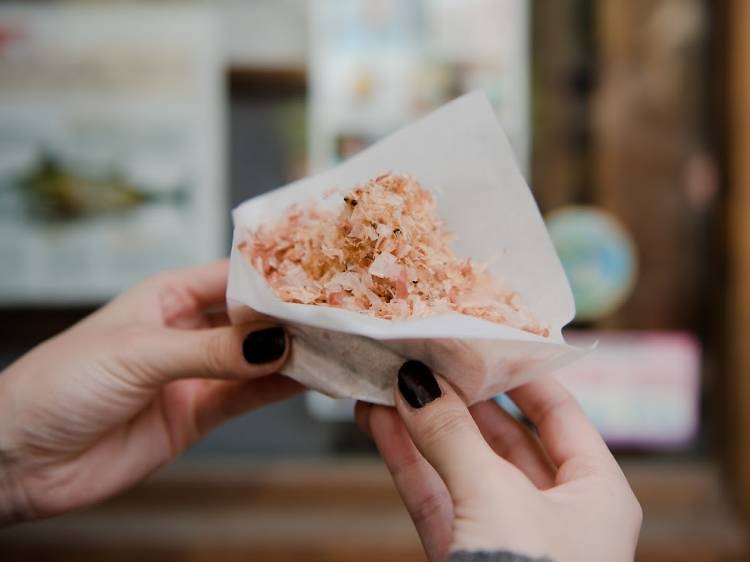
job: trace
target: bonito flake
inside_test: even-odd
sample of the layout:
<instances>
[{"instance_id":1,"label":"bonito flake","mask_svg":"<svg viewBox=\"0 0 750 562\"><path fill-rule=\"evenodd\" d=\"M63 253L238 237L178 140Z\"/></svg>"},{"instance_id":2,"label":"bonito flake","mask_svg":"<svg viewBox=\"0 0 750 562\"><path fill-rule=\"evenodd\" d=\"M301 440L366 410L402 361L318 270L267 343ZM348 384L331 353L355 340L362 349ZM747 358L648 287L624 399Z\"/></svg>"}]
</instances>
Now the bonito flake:
<instances>
[{"instance_id":1,"label":"bonito flake","mask_svg":"<svg viewBox=\"0 0 750 562\"><path fill-rule=\"evenodd\" d=\"M503 324L545 337L549 335L549 328L538 322L521 302L520 297L487 271L487 267L456 256L450 247L451 235L444 228L431 193L413 177L388 173L381 175L345 194L339 212L322 209L314 203L290 206L280 222L261 226L255 231L246 230L237 247L264 277L279 298L287 302L331 306L393 320L449 313L460 313Z\"/></svg>"}]
</instances>

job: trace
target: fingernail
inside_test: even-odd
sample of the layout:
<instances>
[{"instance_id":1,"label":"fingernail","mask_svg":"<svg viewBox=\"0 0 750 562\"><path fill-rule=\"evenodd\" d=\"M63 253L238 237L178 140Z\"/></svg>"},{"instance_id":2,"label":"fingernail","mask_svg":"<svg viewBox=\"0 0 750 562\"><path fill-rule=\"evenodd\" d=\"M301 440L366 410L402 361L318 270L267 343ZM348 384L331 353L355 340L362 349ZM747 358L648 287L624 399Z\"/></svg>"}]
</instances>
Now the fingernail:
<instances>
[{"instance_id":1,"label":"fingernail","mask_svg":"<svg viewBox=\"0 0 750 562\"><path fill-rule=\"evenodd\" d=\"M284 354L286 346L286 338L284 330L279 327L274 327L252 332L248 334L243 343L242 349L244 357L248 363L257 364L269 363L278 359Z\"/></svg>"},{"instance_id":2,"label":"fingernail","mask_svg":"<svg viewBox=\"0 0 750 562\"><path fill-rule=\"evenodd\" d=\"M417 409L421 408L441 396L442 392L436 379L429 368L422 362L414 360L409 360L404 363L399 370L398 375L398 387L401 394L409 405Z\"/></svg>"}]
</instances>

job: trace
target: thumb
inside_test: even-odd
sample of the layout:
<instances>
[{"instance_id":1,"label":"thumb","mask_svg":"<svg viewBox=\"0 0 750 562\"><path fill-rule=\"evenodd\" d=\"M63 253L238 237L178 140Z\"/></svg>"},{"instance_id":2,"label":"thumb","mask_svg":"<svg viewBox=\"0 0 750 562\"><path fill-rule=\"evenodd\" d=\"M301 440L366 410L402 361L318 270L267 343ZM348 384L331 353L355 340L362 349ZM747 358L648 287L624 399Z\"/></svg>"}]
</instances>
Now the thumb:
<instances>
[{"instance_id":1,"label":"thumb","mask_svg":"<svg viewBox=\"0 0 750 562\"><path fill-rule=\"evenodd\" d=\"M134 358L137 373L144 373L147 383L160 385L177 379L194 378L240 379L247 380L278 372L286 360L290 347L288 335L281 327L275 327L264 324L255 323L200 330L185 330L167 329L145 335L145 340L130 346L130 356Z\"/></svg>"},{"instance_id":2,"label":"thumb","mask_svg":"<svg viewBox=\"0 0 750 562\"><path fill-rule=\"evenodd\" d=\"M413 441L426 460L434 467L445 483L454 500L467 499L483 494L482 487L486 484L480 475L505 468L499 457L495 456L486 442L463 401L445 380L437 378L426 365L418 361L411 360L404 363L398 372L398 389L395 400L397 409Z\"/></svg>"}]
</instances>

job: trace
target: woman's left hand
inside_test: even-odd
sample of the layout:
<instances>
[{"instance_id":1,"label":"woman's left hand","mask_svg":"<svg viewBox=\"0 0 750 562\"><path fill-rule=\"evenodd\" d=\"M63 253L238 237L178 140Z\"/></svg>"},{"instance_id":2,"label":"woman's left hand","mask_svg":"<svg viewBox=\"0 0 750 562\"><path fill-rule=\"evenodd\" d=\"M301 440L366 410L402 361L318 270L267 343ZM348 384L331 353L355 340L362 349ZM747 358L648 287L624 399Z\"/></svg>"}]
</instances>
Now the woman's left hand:
<instances>
[{"instance_id":1,"label":"woman's left hand","mask_svg":"<svg viewBox=\"0 0 750 562\"><path fill-rule=\"evenodd\" d=\"M48 516L100 501L143 479L156 468L170 460L218 424L245 411L292 396L302 387L278 373L289 352L289 341L284 331L258 318L249 324L230 326L223 307L229 263L222 261L208 266L161 274L141 283L68 330L35 348L0 374L0 524Z\"/></svg>"}]
</instances>

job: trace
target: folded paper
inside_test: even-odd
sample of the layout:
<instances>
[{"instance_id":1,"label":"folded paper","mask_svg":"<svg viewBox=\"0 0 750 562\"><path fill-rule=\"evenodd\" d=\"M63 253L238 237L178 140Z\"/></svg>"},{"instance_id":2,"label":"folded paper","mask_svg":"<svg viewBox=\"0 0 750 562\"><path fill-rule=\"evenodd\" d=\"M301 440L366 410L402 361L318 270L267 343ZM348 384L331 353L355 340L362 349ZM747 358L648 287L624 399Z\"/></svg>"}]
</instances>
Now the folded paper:
<instances>
[{"instance_id":1,"label":"folded paper","mask_svg":"<svg viewBox=\"0 0 750 562\"><path fill-rule=\"evenodd\" d=\"M287 327L293 339L292 354L283 373L334 398L348 397L383 404L393 404L393 388L399 366L407 359L419 359L448 380L469 404L484 400L522 384L541 373L548 372L579 357L584 352L565 343L561 331L575 314L570 288L534 200L518 168L510 146L485 96L478 92L463 96L390 136L329 171L293 183L242 203L233 213L235 232L231 256L227 298L232 321L241 322L250 309L274 318ZM490 261L490 271L517 293L536 318L550 327L549 338L466 315L452 314L393 321L332 307L282 302L236 246L242 232L279 219L291 204L315 201L322 206L340 203L323 195L335 188L344 192L385 172L412 175L435 194L439 214L456 237L454 248L459 256Z\"/></svg>"}]
</instances>

